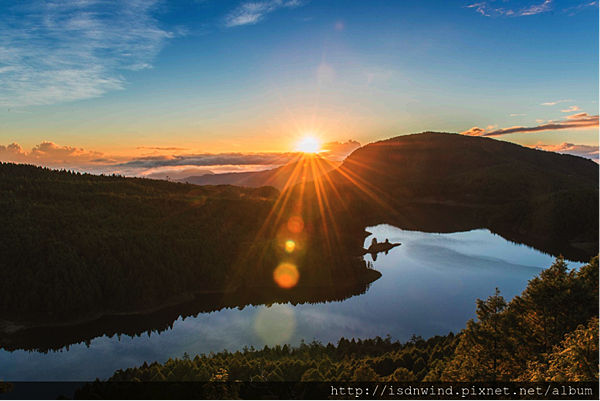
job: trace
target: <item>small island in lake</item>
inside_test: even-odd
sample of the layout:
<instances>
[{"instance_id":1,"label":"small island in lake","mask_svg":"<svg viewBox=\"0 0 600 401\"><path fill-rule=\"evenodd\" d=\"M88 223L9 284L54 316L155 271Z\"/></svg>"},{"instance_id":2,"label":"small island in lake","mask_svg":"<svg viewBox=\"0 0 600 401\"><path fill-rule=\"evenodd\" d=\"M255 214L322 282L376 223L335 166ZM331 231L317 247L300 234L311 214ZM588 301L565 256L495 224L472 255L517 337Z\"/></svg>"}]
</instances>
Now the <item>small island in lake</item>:
<instances>
[{"instance_id":1,"label":"small island in lake","mask_svg":"<svg viewBox=\"0 0 600 401\"><path fill-rule=\"evenodd\" d=\"M364 255L368 253L375 254L382 252L386 252L386 253L391 249L393 248L401 245L401 243L390 243L388 239L381 243L377 241L377 238L373 238L371 244L368 249L363 249L362 255Z\"/></svg>"}]
</instances>

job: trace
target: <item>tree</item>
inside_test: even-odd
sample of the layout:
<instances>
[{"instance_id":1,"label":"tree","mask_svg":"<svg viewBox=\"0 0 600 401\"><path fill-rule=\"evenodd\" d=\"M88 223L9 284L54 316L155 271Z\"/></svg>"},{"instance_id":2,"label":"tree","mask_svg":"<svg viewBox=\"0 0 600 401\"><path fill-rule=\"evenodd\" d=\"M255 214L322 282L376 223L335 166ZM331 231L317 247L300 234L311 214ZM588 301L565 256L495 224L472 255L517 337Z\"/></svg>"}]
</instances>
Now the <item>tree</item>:
<instances>
[{"instance_id":1,"label":"tree","mask_svg":"<svg viewBox=\"0 0 600 401\"><path fill-rule=\"evenodd\" d=\"M507 304L497 287L495 293L485 301L478 299L476 314L478 318L478 322L471 320L467 323L467 327L455 352L455 357L442 376L443 380L466 381L500 381L509 379L514 369L514 364L511 357L513 349L512 343L509 339L509 323L511 319L507 318Z\"/></svg>"},{"instance_id":2,"label":"tree","mask_svg":"<svg viewBox=\"0 0 600 401\"><path fill-rule=\"evenodd\" d=\"M540 362L535 362L530 365L530 369L521 376L520 380L527 381L558 381L562 382L579 381L598 381L599 375L598 369L599 363L599 322L598 317L592 317L587 325L581 325L573 332L566 335L564 340L549 353L544 355L544 361Z\"/></svg>"}]
</instances>

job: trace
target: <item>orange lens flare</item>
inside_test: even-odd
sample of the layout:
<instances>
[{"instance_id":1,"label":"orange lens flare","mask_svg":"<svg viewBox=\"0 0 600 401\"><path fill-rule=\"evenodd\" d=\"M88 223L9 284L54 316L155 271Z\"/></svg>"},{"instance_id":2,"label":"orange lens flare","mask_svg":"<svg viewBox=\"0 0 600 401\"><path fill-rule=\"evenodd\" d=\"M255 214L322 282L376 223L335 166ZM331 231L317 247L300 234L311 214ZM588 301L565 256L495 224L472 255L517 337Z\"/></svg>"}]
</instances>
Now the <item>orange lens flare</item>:
<instances>
[{"instance_id":1,"label":"orange lens flare","mask_svg":"<svg viewBox=\"0 0 600 401\"><path fill-rule=\"evenodd\" d=\"M293 233L299 233L303 230L304 226L304 222L303 222L302 218L298 217L299 216L294 216L289 219L287 225L288 229Z\"/></svg>"},{"instance_id":2,"label":"orange lens flare","mask_svg":"<svg viewBox=\"0 0 600 401\"><path fill-rule=\"evenodd\" d=\"M281 263L275 270L273 274L274 281L282 288L287 289L294 287L297 283L299 279L299 273L296 267L289 263Z\"/></svg>"},{"instance_id":3,"label":"orange lens flare","mask_svg":"<svg viewBox=\"0 0 600 401\"><path fill-rule=\"evenodd\" d=\"M285 244L285 250L288 254L289 253L293 252L296 246L296 243L292 240L287 240Z\"/></svg>"}]
</instances>

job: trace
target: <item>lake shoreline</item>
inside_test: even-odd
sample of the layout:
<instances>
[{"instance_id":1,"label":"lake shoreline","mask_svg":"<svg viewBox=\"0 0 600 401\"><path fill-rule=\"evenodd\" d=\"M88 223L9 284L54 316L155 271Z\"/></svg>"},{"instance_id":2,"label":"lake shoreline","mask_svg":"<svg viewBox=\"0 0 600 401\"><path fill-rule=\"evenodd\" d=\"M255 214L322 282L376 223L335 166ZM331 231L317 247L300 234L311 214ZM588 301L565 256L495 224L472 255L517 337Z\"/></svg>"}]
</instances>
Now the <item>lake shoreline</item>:
<instances>
[{"instance_id":1,"label":"lake shoreline","mask_svg":"<svg viewBox=\"0 0 600 401\"><path fill-rule=\"evenodd\" d=\"M88 316L58 321L38 322L40 321L12 321L0 319L0 334L12 335L22 330L49 327L55 328L64 327L70 327L95 321L104 317L117 316L134 316L149 315L153 313L190 302L194 301L197 295L205 295L232 294L240 290L252 290L275 291L282 290L278 287L274 286L257 285L249 286L238 285L211 290L201 290L193 292L187 292L179 294L152 307L142 309L127 311L119 311L107 310L98 312ZM309 290L325 288L345 288L363 284L368 284L382 277L381 273L373 269L367 269L362 279L356 280L350 283L346 282L335 285L311 285L301 284L295 287L296 290L304 289ZM0 346L2 343L2 337L0 337Z\"/></svg>"}]
</instances>

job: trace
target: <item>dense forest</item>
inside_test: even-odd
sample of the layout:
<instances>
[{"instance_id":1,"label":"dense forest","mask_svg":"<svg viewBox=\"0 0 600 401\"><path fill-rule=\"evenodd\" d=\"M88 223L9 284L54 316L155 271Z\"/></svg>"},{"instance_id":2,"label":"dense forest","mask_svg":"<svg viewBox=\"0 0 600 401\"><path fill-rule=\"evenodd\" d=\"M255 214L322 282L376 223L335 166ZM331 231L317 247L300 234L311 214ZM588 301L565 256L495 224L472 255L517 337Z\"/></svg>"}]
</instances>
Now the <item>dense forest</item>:
<instances>
[{"instance_id":1,"label":"dense forest","mask_svg":"<svg viewBox=\"0 0 600 401\"><path fill-rule=\"evenodd\" d=\"M498 291L485 300L477 300L477 320L470 320L462 332L424 339L415 335L407 343L392 342L390 337L361 340L341 338L337 344L323 344L316 340L295 347L278 345L260 350L249 348L234 352L226 351L191 357L187 355L161 363L155 362L117 371L109 380L86 385L76 395L81 398L159 398L166 396L173 398L255 398L271 394L279 398L307 398L315 394L294 392L294 386L276 386L280 382L323 382L328 383L369 382L467 382L546 381L573 382L598 380L598 256L589 263L576 270L570 270L562 258L558 258L553 265L531 280L522 294L507 302ZM140 388L121 386L120 382L174 382L169 386ZM194 387L182 386L176 383L188 381L207 382L212 385ZM159 389L165 393L144 394L144 389L155 391Z\"/></svg>"},{"instance_id":2,"label":"dense forest","mask_svg":"<svg viewBox=\"0 0 600 401\"><path fill-rule=\"evenodd\" d=\"M355 278L367 275L366 282L376 279L362 259L352 258L344 248L337 247L334 255L308 219L301 232L289 232L286 225L293 211L279 207L281 213L273 214L280 193L273 187L247 188L231 186L199 186L163 181L115 176L100 176L53 170L32 166L0 163L0 212L3 223L0 227L0 319L17 322L66 321L78 318L90 318L104 313L147 310L193 299L193 293L233 291L241 286L275 286L273 271L282 262L294 263L300 273L298 285L323 285L356 284ZM298 246L291 252L286 252L285 243L292 238ZM346 281L332 280L343 271Z\"/></svg>"}]
</instances>

